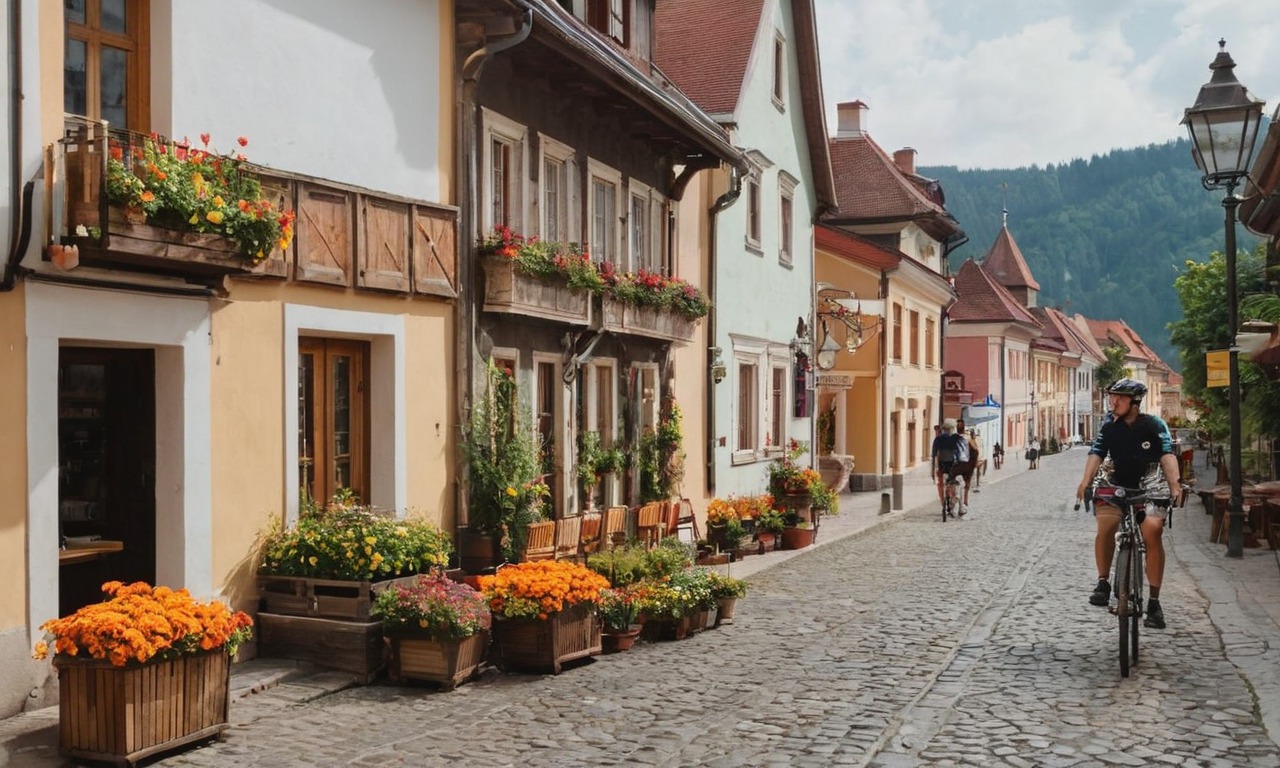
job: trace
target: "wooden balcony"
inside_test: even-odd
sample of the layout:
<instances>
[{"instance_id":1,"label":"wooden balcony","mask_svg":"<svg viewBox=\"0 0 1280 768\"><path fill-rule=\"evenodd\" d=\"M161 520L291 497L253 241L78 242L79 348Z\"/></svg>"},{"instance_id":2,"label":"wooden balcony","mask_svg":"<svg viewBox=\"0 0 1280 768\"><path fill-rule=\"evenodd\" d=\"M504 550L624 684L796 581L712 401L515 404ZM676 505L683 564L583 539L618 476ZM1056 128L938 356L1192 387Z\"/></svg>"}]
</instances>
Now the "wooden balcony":
<instances>
[{"instance_id":1,"label":"wooden balcony","mask_svg":"<svg viewBox=\"0 0 1280 768\"><path fill-rule=\"evenodd\" d=\"M693 338L696 321L673 309L627 304L619 301L606 298L603 304L603 318L604 328L612 332L666 341L681 345L689 343Z\"/></svg>"},{"instance_id":2,"label":"wooden balcony","mask_svg":"<svg viewBox=\"0 0 1280 768\"><path fill-rule=\"evenodd\" d=\"M557 280L544 280L519 273L511 260L500 256L482 256L481 261L485 278L485 285L483 309L487 312L515 314L573 325L585 326L590 324L592 315L592 295L586 291L571 289L564 282Z\"/></svg>"}]
</instances>

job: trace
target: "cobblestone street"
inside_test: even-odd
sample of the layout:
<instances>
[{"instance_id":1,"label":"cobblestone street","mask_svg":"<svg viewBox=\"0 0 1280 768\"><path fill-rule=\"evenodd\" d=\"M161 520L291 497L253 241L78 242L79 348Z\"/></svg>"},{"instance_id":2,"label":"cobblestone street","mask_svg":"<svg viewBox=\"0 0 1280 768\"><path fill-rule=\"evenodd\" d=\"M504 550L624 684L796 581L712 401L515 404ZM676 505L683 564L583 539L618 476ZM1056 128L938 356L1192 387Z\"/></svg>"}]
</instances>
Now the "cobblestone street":
<instances>
[{"instance_id":1,"label":"cobblestone street","mask_svg":"<svg viewBox=\"0 0 1280 768\"><path fill-rule=\"evenodd\" d=\"M1143 630L1140 664L1128 680L1118 674L1115 618L1085 602L1093 581L1092 518L1070 507L1085 452L1079 449L1044 459L1038 471L1011 470L973 496L972 512L963 521L941 523L932 503L921 505L863 533L836 541L751 576L751 592L738 608L735 624L679 642L641 645L626 654L601 657L554 677L487 674L452 693L382 683L323 695L326 675L299 679L238 699L232 706L233 727L222 740L152 763L161 766L549 766L553 765L870 766L1277 766L1280 750L1263 723L1276 723L1275 617L1236 600L1223 570L1250 569L1268 582L1258 587L1274 596L1279 575L1271 551L1248 550L1244 561L1224 561L1222 546L1207 544L1208 519L1194 497L1175 520L1163 594L1168 630ZM15 723L0 722L0 736L16 765L63 765L54 752L56 709L24 715L30 732L14 741Z\"/></svg>"}]
</instances>

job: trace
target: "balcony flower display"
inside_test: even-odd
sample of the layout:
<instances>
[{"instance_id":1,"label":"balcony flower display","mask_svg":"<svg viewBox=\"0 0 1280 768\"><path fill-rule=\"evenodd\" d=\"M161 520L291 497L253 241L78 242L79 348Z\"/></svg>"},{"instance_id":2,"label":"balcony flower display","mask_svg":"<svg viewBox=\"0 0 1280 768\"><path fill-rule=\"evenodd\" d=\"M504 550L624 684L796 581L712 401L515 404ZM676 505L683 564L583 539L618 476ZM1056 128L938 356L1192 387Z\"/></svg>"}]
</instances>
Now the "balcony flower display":
<instances>
[{"instance_id":1,"label":"balcony flower display","mask_svg":"<svg viewBox=\"0 0 1280 768\"><path fill-rule=\"evenodd\" d=\"M193 147L185 140L176 143L165 141L153 132L137 145L122 145L113 141L107 161L106 191L109 203L125 206L127 218L134 216L160 227L221 235L234 240L242 257L254 263L261 261L276 248L287 249L293 237L295 213L281 209L264 197L259 180L245 169L246 159L243 154L221 155L211 150L209 134L200 134L201 147ZM249 141L241 136L237 141L243 148Z\"/></svg>"}]
</instances>

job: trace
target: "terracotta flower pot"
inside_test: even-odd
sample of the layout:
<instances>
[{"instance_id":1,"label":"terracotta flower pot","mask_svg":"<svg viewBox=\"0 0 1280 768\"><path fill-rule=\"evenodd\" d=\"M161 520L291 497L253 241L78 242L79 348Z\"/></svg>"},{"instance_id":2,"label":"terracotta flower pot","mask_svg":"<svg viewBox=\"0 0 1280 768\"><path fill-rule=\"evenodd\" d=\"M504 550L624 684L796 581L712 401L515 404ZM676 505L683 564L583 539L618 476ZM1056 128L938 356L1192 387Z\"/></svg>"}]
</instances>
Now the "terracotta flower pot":
<instances>
[{"instance_id":1,"label":"terracotta flower pot","mask_svg":"<svg viewBox=\"0 0 1280 768\"><path fill-rule=\"evenodd\" d=\"M782 541L785 549L791 550L798 549L802 549L812 545L814 540L815 532L813 528L786 528L782 534Z\"/></svg>"},{"instance_id":2,"label":"terracotta flower pot","mask_svg":"<svg viewBox=\"0 0 1280 768\"><path fill-rule=\"evenodd\" d=\"M625 630L617 630L605 629L601 635L603 650L606 654L623 652L629 650L635 643L641 632L642 626L637 623Z\"/></svg>"}]
</instances>

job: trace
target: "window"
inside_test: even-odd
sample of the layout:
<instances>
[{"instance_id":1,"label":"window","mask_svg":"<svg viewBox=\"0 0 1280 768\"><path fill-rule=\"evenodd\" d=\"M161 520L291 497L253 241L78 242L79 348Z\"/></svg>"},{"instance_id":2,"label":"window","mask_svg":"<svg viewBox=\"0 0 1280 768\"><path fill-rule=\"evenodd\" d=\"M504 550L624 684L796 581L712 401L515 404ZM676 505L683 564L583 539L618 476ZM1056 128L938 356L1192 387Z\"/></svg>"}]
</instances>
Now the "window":
<instances>
[{"instance_id":1,"label":"window","mask_svg":"<svg viewBox=\"0 0 1280 768\"><path fill-rule=\"evenodd\" d=\"M919 365L920 361L919 346L920 346L919 329L920 312L912 310L909 316L909 327L908 331L909 337L910 361L911 365Z\"/></svg>"},{"instance_id":2,"label":"window","mask_svg":"<svg viewBox=\"0 0 1280 768\"><path fill-rule=\"evenodd\" d=\"M505 225L519 232L524 228L524 190L523 186L524 150L526 142L526 131L524 127L486 109L484 115L486 141L484 145L484 163L487 186L482 193L485 202L483 228L486 232L499 225Z\"/></svg>"},{"instance_id":3,"label":"window","mask_svg":"<svg viewBox=\"0 0 1280 768\"><path fill-rule=\"evenodd\" d=\"M629 219L630 243L630 262L633 269L644 269L654 271L651 262L649 235L649 220L648 201L645 196L632 193L631 198L631 209Z\"/></svg>"},{"instance_id":4,"label":"window","mask_svg":"<svg viewBox=\"0 0 1280 768\"><path fill-rule=\"evenodd\" d=\"M539 145L542 156L540 187L540 222L542 239L553 242L564 242L579 239L571 234L574 230L575 193L573 149L548 137L539 135Z\"/></svg>"},{"instance_id":5,"label":"window","mask_svg":"<svg viewBox=\"0 0 1280 768\"><path fill-rule=\"evenodd\" d=\"M561 470L564 460L562 447L568 442L567 420L563 416L563 398L565 389L560 376L560 365L554 356L535 353L533 357L533 392L529 400L533 405L534 426L539 442L541 461L541 480L548 485L552 509L560 516L567 507L568 501Z\"/></svg>"},{"instance_id":6,"label":"window","mask_svg":"<svg viewBox=\"0 0 1280 768\"><path fill-rule=\"evenodd\" d=\"M628 45L629 9L631 0L589 0L588 13L588 24L603 34L611 38L624 47Z\"/></svg>"},{"instance_id":7,"label":"window","mask_svg":"<svg viewBox=\"0 0 1280 768\"><path fill-rule=\"evenodd\" d=\"M737 450L744 452L749 451L754 453L757 443L757 412L759 404L757 397L757 366L753 363L738 363L738 399Z\"/></svg>"},{"instance_id":8,"label":"window","mask_svg":"<svg viewBox=\"0 0 1280 768\"><path fill-rule=\"evenodd\" d=\"M618 265L618 233L619 205L618 198L621 187L621 178L618 172L592 161L590 167L591 176L590 193L590 230L589 234L590 254L595 261L609 261Z\"/></svg>"},{"instance_id":9,"label":"window","mask_svg":"<svg viewBox=\"0 0 1280 768\"><path fill-rule=\"evenodd\" d=\"M936 325L935 319L931 317L926 319L925 330L925 363L927 367L935 367Z\"/></svg>"},{"instance_id":10,"label":"window","mask_svg":"<svg viewBox=\"0 0 1280 768\"><path fill-rule=\"evenodd\" d=\"M779 453L787 439L786 421L788 400L787 395L787 386L788 370L786 366L771 365L770 391L769 395L770 423L771 429L769 437L769 446Z\"/></svg>"},{"instance_id":11,"label":"window","mask_svg":"<svg viewBox=\"0 0 1280 768\"><path fill-rule=\"evenodd\" d=\"M785 172L780 171L778 178L780 191L779 232L779 261L787 266L793 262L794 234L794 192L800 181Z\"/></svg>"},{"instance_id":12,"label":"window","mask_svg":"<svg viewBox=\"0 0 1280 768\"><path fill-rule=\"evenodd\" d=\"M657 429L660 416L660 401L658 387L658 368L656 364L635 364L633 368L639 388L640 410L638 426L640 435Z\"/></svg>"},{"instance_id":13,"label":"window","mask_svg":"<svg viewBox=\"0 0 1280 768\"><path fill-rule=\"evenodd\" d=\"M747 244L757 250L760 250L761 232L761 204L759 175L754 173L746 181L747 201Z\"/></svg>"},{"instance_id":14,"label":"window","mask_svg":"<svg viewBox=\"0 0 1280 768\"><path fill-rule=\"evenodd\" d=\"M107 121L111 127L145 132L149 122L148 3L143 0L63 0L66 38L64 53L64 112Z\"/></svg>"},{"instance_id":15,"label":"window","mask_svg":"<svg viewBox=\"0 0 1280 768\"><path fill-rule=\"evenodd\" d=\"M334 339L300 338L298 344L299 355L298 400L298 438L299 478L307 498L321 502L328 501L339 489L350 488L365 504L370 502L369 473L369 439L366 427L369 418L368 381L369 346L367 342Z\"/></svg>"},{"instance_id":16,"label":"window","mask_svg":"<svg viewBox=\"0 0 1280 768\"><path fill-rule=\"evenodd\" d=\"M893 308L893 360L901 364L903 356L902 346L903 326L903 309L901 304L894 303Z\"/></svg>"},{"instance_id":17,"label":"window","mask_svg":"<svg viewBox=\"0 0 1280 768\"><path fill-rule=\"evenodd\" d=\"M785 92L786 70L785 64L786 60L786 48L785 39L779 33L774 39L773 62L773 81L772 96L774 104L781 110L785 105L784 96Z\"/></svg>"}]
</instances>

